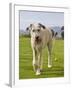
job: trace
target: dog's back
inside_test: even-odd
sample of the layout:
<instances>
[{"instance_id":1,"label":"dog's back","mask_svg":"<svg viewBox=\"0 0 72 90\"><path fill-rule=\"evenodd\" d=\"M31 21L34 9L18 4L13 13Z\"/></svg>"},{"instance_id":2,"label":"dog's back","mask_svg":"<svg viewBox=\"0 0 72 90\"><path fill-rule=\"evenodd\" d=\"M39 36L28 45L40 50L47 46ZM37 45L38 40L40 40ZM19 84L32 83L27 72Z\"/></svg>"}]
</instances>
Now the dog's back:
<instances>
[{"instance_id":1,"label":"dog's back","mask_svg":"<svg viewBox=\"0 0 72 90\"><path fill-rule=\"evenodd\" d=\"M45 28L47 29L43 29L42 32L42 46L45 47L51 40L52 42L52 33L50 29L51 28Z\"/></svg>"}]
</instances>

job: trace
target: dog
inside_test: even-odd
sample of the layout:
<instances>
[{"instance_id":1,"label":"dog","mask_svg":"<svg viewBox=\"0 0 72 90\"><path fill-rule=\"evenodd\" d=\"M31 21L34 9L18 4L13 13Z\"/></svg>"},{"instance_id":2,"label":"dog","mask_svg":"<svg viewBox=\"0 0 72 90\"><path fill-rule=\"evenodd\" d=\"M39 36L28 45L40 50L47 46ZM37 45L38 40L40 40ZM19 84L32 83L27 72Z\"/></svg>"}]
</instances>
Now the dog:
<instances>
[{"instance_id":1,"label":"dog","mask_svg":"<svg viewBox=\"0 0 72 90\"><path fill-rule=\"evenodd\" d=\"M54 33L52 29L48 28L44 25L40 23L32 23L34 24L30 24L29 27L25 28L30 31L31 39L31 45L33 53L33 63L32 61L34 72L35 70L36 75L40 75L42 70L42 61L43 63L42 57L42 53L43 47L44 49L47 45L48 49L48 67L51 68L52 66L52 61L51 57L52 53L52 46Z\"/></svg>"}]
</instances>

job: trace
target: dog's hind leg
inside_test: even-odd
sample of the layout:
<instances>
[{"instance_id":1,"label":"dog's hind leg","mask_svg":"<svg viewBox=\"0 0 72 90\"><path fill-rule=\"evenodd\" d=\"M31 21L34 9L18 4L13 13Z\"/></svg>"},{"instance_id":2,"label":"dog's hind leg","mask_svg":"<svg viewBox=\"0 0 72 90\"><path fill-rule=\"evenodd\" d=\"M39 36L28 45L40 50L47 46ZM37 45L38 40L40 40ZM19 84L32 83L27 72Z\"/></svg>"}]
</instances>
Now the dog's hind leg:
<instances>
[{"instance_id":1,"label":"dog's hind leg","mask_svg":"<svg viewBox=\"0 0 72 90\"><path fill-rule=\"evenodd\" d=\"M52 55L51 57L52 53L52 41L48 43L48 67L51 68L52 66L52 57L51 59Z\"/></svg>"}]
</instances>

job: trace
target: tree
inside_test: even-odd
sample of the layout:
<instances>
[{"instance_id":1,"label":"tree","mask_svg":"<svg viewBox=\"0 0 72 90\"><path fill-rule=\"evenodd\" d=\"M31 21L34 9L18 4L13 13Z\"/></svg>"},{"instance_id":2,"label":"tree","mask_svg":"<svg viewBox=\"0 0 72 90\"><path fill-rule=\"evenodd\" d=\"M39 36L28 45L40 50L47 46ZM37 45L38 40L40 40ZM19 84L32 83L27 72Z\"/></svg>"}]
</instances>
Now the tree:
<instances>
[{"instance_id":1,"label":"tree","mask_svg":"<svg viewBox=\"0 0 72 90\"><path fill-rule=\"evenodd\" d=\"M63 40L64 38L64 32L63 30L61 34L62 38Z\"/></svg>"},{"instance_id":2,"label":"tree","mask_svg":"<svg viewBox=\"0 0 72 90\"><path fill-rule=\"evenodd\" d=\"M61 30L64 30L64 26L63 27L62 25Z\"/></svg>"},{"instance_id":3,"label":"tree","mask_svg":"<svg viewBox=\"0 0 72 90\"><path fill-rule=\"evenodd\" d=\"M64 39L64 26L61 27L62 32L61 33L62 39Z\"/></svg>"}]
</instances>

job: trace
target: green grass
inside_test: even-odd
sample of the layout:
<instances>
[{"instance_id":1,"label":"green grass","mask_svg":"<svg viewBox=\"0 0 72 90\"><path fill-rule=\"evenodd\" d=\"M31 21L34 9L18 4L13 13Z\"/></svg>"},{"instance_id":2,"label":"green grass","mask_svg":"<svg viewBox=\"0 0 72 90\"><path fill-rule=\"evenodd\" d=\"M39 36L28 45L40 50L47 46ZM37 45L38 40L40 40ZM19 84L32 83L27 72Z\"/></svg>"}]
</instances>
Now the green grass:
<instances>
[{"instance_id":1,"label":"green grass","mask_svg":"<svg viewBox=\"0 0 72 90\"><path fill-rule=\"evenodd\" d=\"M36 76L33 70L32 63L32 51L30 42L30 38L24 37L19 37L19 79L24 79L39 78L48 78L59 77L63 77L64 75L64 40L56 40L55 43L52 56L53 66L53 67L49 69L47 66L48 64L47 65L48 60L47 62L48 55L47 52L48 54L47 50L47 46L44 50L43 53L43 71L41 75L40 76ZM56 62L55 59L55 58L57 58Z\"/></svg>"}]
</instances>

